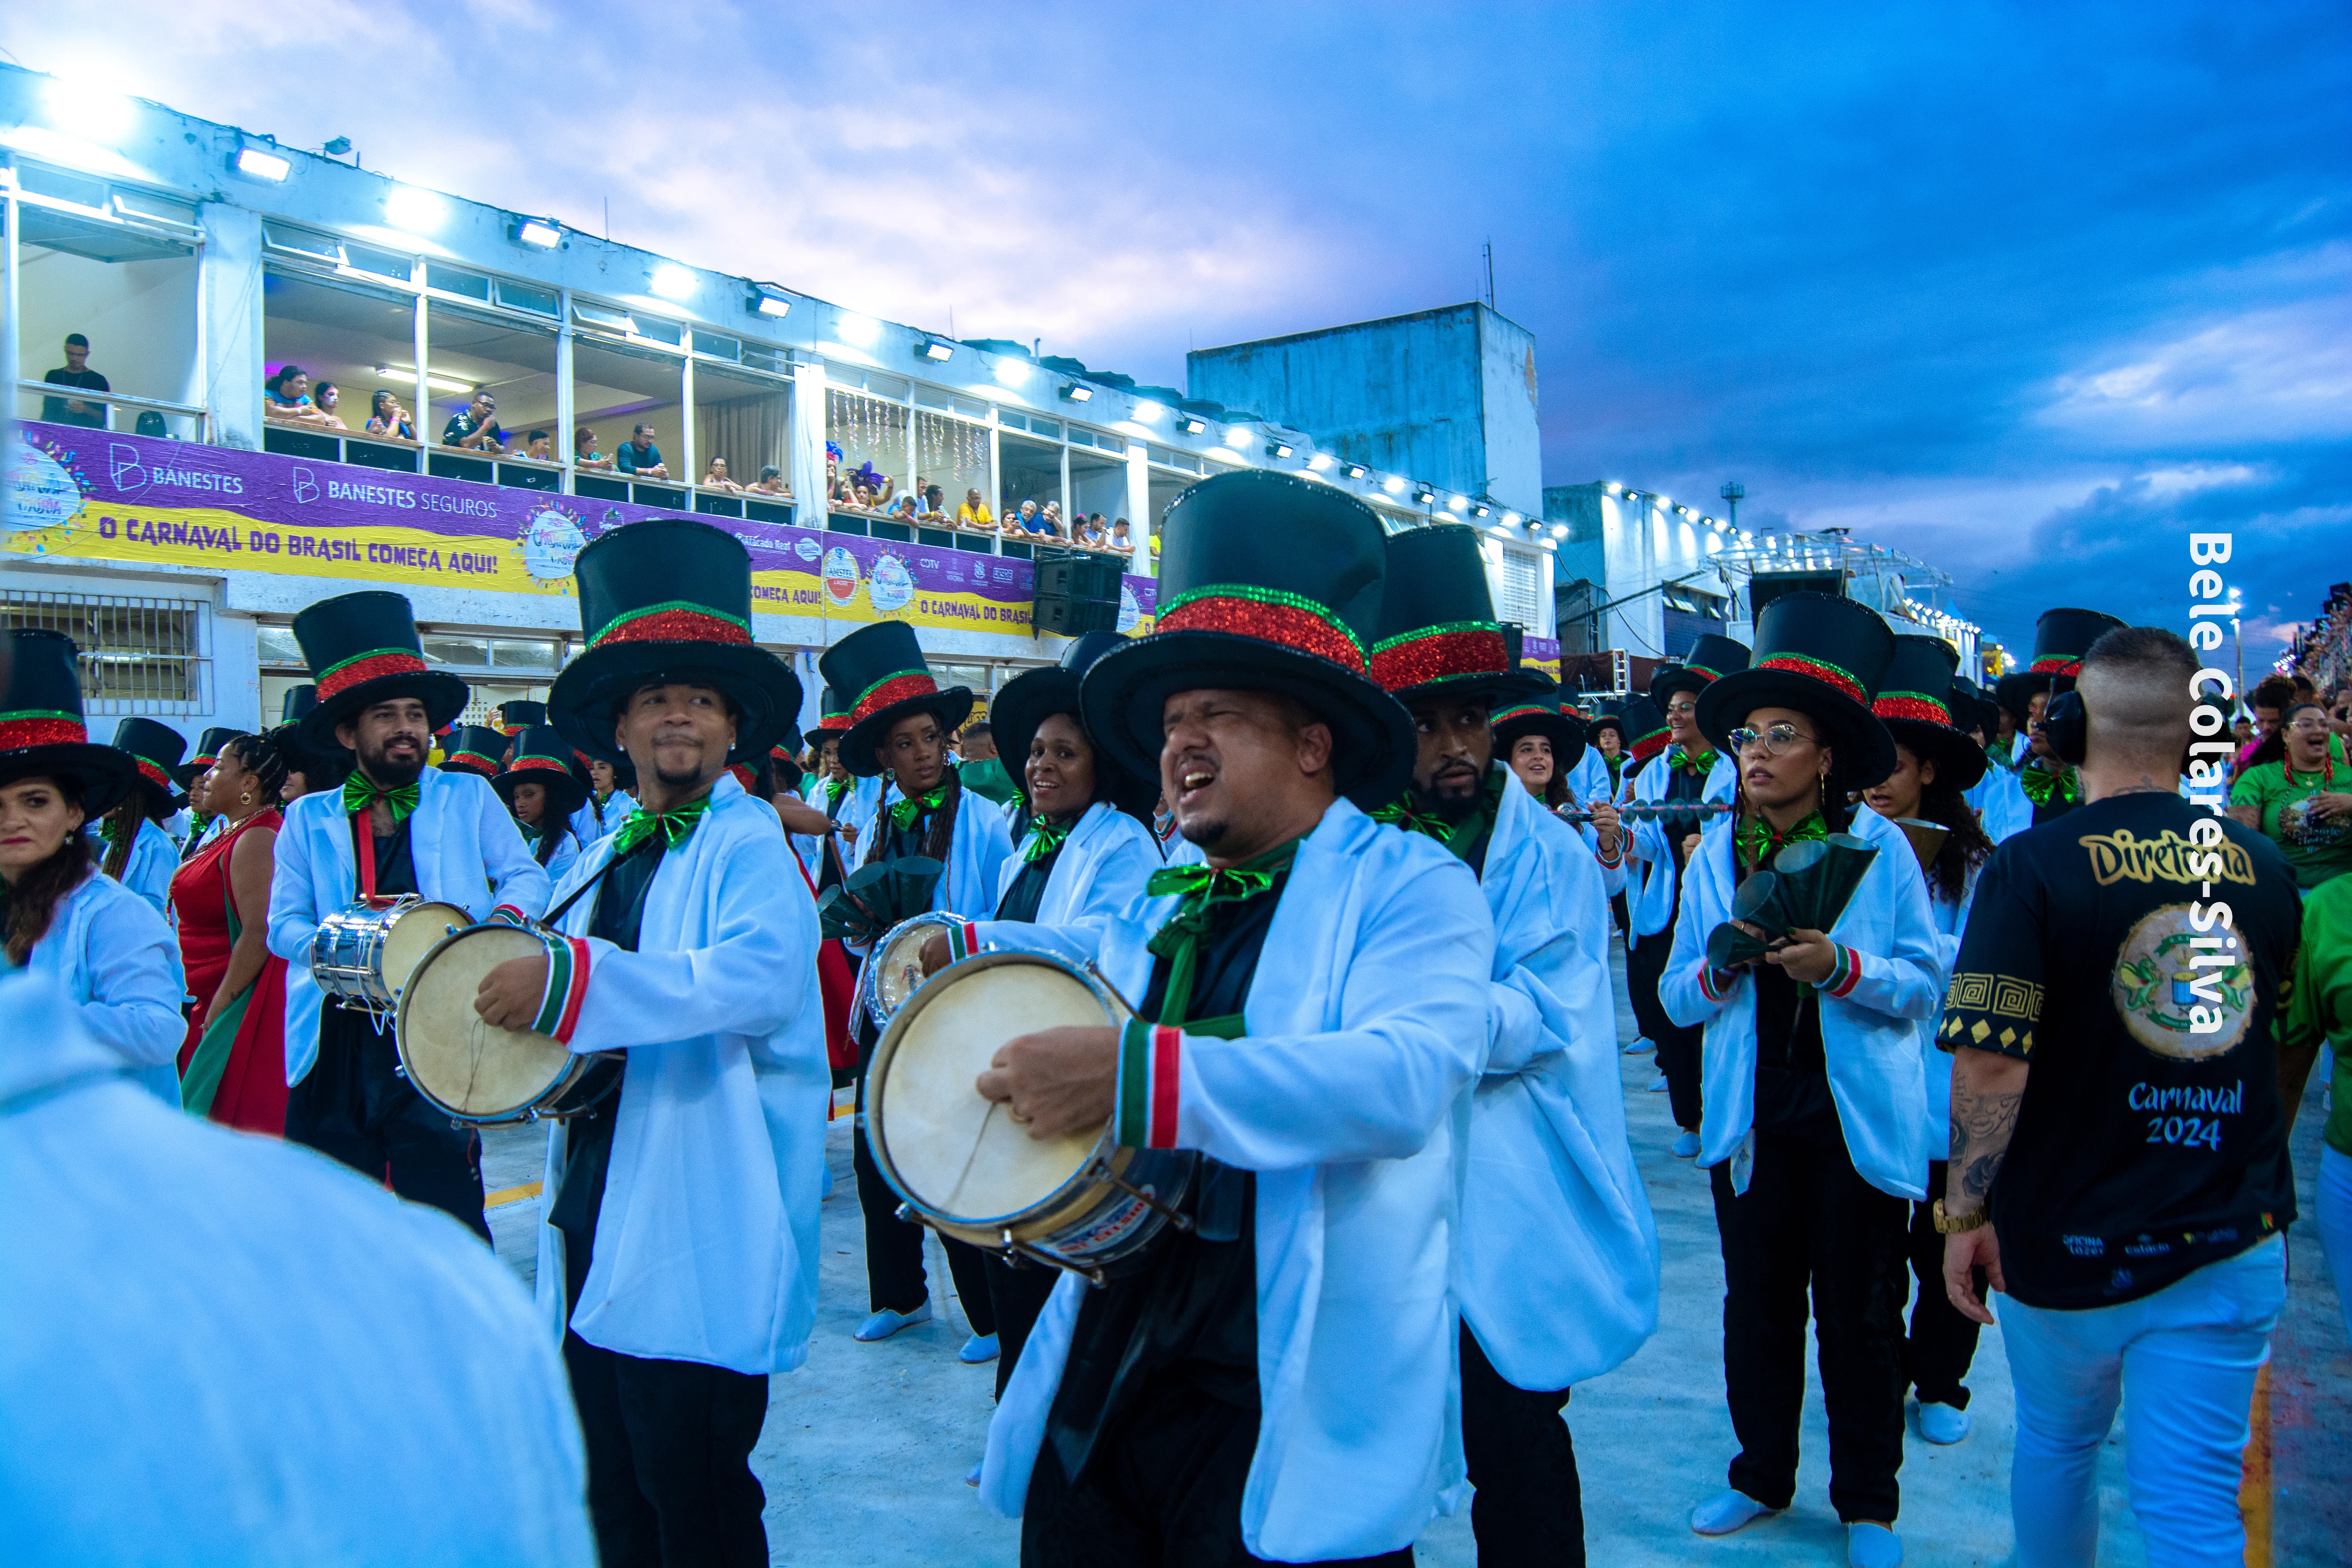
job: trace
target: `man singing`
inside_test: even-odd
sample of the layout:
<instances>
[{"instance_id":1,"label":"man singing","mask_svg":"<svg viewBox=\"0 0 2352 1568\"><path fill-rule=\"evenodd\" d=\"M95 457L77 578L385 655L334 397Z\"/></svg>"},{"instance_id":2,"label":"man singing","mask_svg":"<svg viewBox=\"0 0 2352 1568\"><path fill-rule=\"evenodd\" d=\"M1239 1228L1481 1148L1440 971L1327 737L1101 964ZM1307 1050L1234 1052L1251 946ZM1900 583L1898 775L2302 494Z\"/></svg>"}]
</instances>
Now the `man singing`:
<instances>
[{"instance_id":1,"label":"man singing","mask_svg":"<svg viewBox=\"0 0 2352 1568\"><path fill-rule=\"evenodd\" d=\"M982 1487L991 1507L1024 1518L1023 1562L1035 1568L1105 1563L1407 1562L1412 1542L1463 1476L1453 1421L1457 1331L1449 1283L1458 1154L1451 1115L1486 1055L1493 926L1470 868L1428 837L1384 830L1359 807L1393 801L1411 777L1415 747L1409 716L1369 675L1363 643L1376 629L1384 569L1382 528L1369 508L1330 488L1286 475L1249 471L1194 485L1169 509L1158 629L1094 664L1081 691L1088 731L1130 768L1157 768L1193 862L1167 867L1109 927L997 926L1071 958L1092 957L1141 1016L1126 1026L1053 1029L1009 1041L977 1088L1042 1137L1105 1128L1128 1147L1196 1150L1203 1158L1184 1203L1192 1228L1169 1228L1102 1290L1066 1277L1041 1314L992 1425Z\"/></svg>"},{"instance_id":2,"label":"man singing","mask_svg":"<svg viewBox=\"0 0 2352 1568\"><path fill-rule=\"evenodd\" d=\"M323 918L357 903L408 894L460 907L477 921L499 911L513 919L535 918L546 908L551 879L529 852L509 812L484 779L426 767L433 732L464 710L469 689L454 676L426 668L407 599L394 593L370 590L325 600L302 611L292 626L318 687L318 704L300 722L305 740L355 755L356 765L339 791L316 791L289 804L278 839L269 907L268 950L289 962L286 976L287 1135L390 1184L401 1196L445 1209L488 1240L476 1134L425 1103L399 1070L394 1038L363 1011L343 1005L325 1007L309 965L310 942Z\"/></svg>"}]
</instances>

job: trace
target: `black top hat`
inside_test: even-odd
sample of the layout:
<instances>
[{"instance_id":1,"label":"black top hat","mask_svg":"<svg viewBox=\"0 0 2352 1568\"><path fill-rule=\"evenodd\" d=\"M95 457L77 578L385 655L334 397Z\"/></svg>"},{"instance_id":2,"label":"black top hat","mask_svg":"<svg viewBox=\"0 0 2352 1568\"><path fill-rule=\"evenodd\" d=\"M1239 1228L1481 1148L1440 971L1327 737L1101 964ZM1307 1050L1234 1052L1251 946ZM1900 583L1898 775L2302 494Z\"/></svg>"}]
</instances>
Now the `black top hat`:
<instances>
[{"instance_id":1,"label":"black top hat","mask_svg":"<svg viewBox=\"0 0 2352 1568\"><path fill-rule=\"evenodd\" d=\"M1618 714L1622 752L1638 766L1664 751L1671 738L1665 719L1654 702L1647 695L1637 694L1628 697L1620 707Z\"/></svg>"},{"instance_id":2,"label":"black top hat","mask_svg":"<svg viewBox=\"0 0 2352 1568\"><path fill-rule=\"evenodd\" d=\"M1275 691L1297 700L1334 733L1333 769L1338 792L1366 810L1394 801L1409 783L1417 748L1412 717L1370 675L1365 643L1377 632L1386 566L1385 535L1377 516L1360 501L1321 482L1265 470L1221 474L1188 488L1169 506L1163 524L1157 629L1102 657L1084 678L1083 699L1089 732L1139 774L1156 773L1165 702L1173 694L1207 688Z\"/></svg>"},{"instance_id":3,"label":"black top hat","mask_svg":"<svg viewBox=\"0 0 2352 1568\"><path fill-rule=\"evenodd\" d=\"M1403 702L1417 697L1456 694L1484 700L1491 707L1536 697L1557 688L1543 672L1519 668L1517 640L1496 618L1477 532L1464 525L1414 528L1388 537L1379 637L1372 645L1369 667L1375 680Z\"/></svg>"},{"instance_id":4,"label":"black top hat","mask_svg":"<svg viewBox=\"0 0 2352 1568\"><path fill-rule=\"evenodd\" d=\"M1610 730L1617 734L1621 753L1628 749L1627 731L1622 714L1626 700L1612 697L1601 699L1593 713L1586 721L1586 731L1589 740L1597 744L1601 731Z\"/></svg>"},{"instance_id":5,"label":"black top hat","mask_svg":"<svg viewBox=\"0 0 2352 1568\"><path fill-rule=\"evenodd\" d=\"M187 741L177 730L152 719L132 716L119 721L113 739L113 747L131 757L142 778L174 807L184 805L187 798L174 773L186 750Z\"/></svg>"},{"instance_id":6,"label":"black top hat","mask_svg":"<svg viewBox=\"0 0 2352 1568\"><path fill-rule=\"evenodd\" d=\"M724 692L741 712L733 757L758 758L789 728L801 702L800 682L787 665L753 643L751 627L751 567L748 553L739 540L709 524L659 518L611 530L581 550L573 566L587 647L559 674L547 701L548 721L574 747L610 763L626 761L616 742L612 709L645 685L667 680L709 684Z\"/></svg>"},{"instance_id":7,"label":"black top hat","mask_svg":"<svg viewBox=\"0 0 2352 1568\"><path fill-rule=\"evenodd\" d=\"M1036 732L1045 718L1063 713L1084 721L1080 694L1083 676L1101 657L1130 640L1121 633L1105 631L1085 633L1065 648L1059 664L1029 669L1009 680L1000 690L991 709L991 724L1000 754L1026 810L1025 763ZM1158 773L1139 775L1104 748L1097 744L1095 764L1097 796L1149 826L1160 788Z\"/></svg>"},{"instance_id":8,"label":"black top hat","mask_svg":"<svg viewBox=\"0 0 2352 1568\"><path fill-rule=\"evenodd\" d=\"M820 689L820 721L810 732L812 739L821 742L824 737L845 735L850 726L849 713L850 703L829 684L825 684Z\"/></svg>"},{"instance_id":9,"label":"black top hat","mask_svg":"<svg viewBox=\"0 0 2352 1568\"><path fill-rule=\"evenodd\" d=\"M1958 651L1941 637L1916 635L1896 636L1895 649L1873 699L1872 710L1896 741L1918 757L1935 763L1939 781L1952 783L1964 791L1982 778L1986 764L1985 752L1955 722L1951 707Z\"/></svg>"},{"instance_id":10,"label":"black top hat","mask_svg":"<svg viewBox=\"0 0 2352 1568\"><path fill-rule=\"evenodd\" d=\"M444 748L444 760L439 765L444 772L467 773L487 779L496 779L510 742L508 736L495 728L478 725L457 726Z\"/></svg>"},{"instance_id":11,"label":"black top hat","mask_svg":"<svg viewBox=\"0 0 2352 1568\"><path fill-rule=\"evenodd\" d=\"M1549 688L1513 700L1509 706L1497 709L1491 718L1496 752L1506 756L1520 739L1530 734L1545 735L1552 746L1555 765L1563 776L1580 763L1588 744L1588 726L1580 713L1560 704L1556 685L1540 671L1525 671Z\"/></svg>"},{"instance_id":12,"label":"black top hat","mask_svg":"<svg viewBox=\"0 0 2352 1568\"><path fill-rule=\"evenodd\" d=\"M170 772L184 793L190 788L198 775L212 767L228 742L246 732L231 727L212 727L202 731L193 753L185 755Z\"/></svg>"},{"instance_id":13,"label":"black top hat","mask_svg":"<svg viewBox=\"0 0 2352 1568\"><path fill-rule=\"evenodd\" d=\"M512 700L499 704L496 711L496 728L503 734L511 736L529 727L547 724L547 710L545 703L526 700Z\"/></svg>"},{"instance_id":14,"label":"black top hat","mask_svg":"<svg viewBox=\"0 0 2352 1568\"><path fill-rule=\"evenodd\" d=\"M1646 695L1663 710L1676 691L1698 692L1717 679L1749 668L1750 649L1737 640L1712 633L1698 637L1685 662L1664 665L1654 672Z\"/></svg>"},{"instance_id":15,"label":"black top hat","mask_svg":"<svg viewBox=\"0 0 2352 1568\"><path fill-rule=\"evenodd\" d=\"M515 788L525 783L541 784L547 792L551 816L542 816L543 827L558 827L585 803L589 790L572 773L572 749L553 727L540 724L521 730L513 740L514 756L508 767L491 779L492 786L512 812Z\"/></svg>"},{"instance_id":16,"label":"black top hat","mask_svg":"<svg viewBox=\"0 0 2352 1568\"><path fill-rule=\"evenodd\" d=\"M470 695L467 684L447 672L427 668L408 600L399 594L378 590L344 595L313 604L295 617L292 627L317 686L317 705L302 721L302 734L314 742L336 747L336 727L375 703L406 696L423 700L432 729L450 722L464 708Z\"/></svg>"},{"instance_id":17,"label":"black top hat","mask_svg":"<svg viewBox=\"0 0 2352 1568\"><path fill-rule=\"evenodd\" d=\"M943 735L961 728L971 711L975 699L968 687L940 688L930 674L913 629L903 622L883 621L857 628L820 656L819 666L829 688L849 697L848 723L838 748L842 765L854 776L875 776L885 770L875 754L897 722L922 712L932 715Z\"/></svg>"},{"instance_id":18,"label":"black top hat","mask_svg":"<svg viewBox=\"0 0 2352 1568\"><path fill-rule=\"evenodd\" d=\"M89 742L83 718L75 644L62 633L44 628L16 628L9 632L13 654L0 703L0 784L38 775L51 777L79 795L85 820L94 820L111 808L142 773L137 763L125 752Z\"/></svg>"},{"instance_id":19,"label":"black top hat","mask_svg":"<svg viewBox=\"0 0 2352 1568\"><path fill-rule=\"evenodd\" d=\"M1998 730L1999 704L1972 679L1956 675L1953 679L1951 705L1955 725L1964 730L1981 730L1990 739Z\"/></svg>"},{"instance_id":20,"label":"black top hat","mask_svg":"<svg viewBox=\"0 0 2352 1568\"><path fill-rule=\"evenodd\" d=\"M2054 695L2073 689L2084 658L2092 644L2106 632L2126 625L2122 620L2104 613L2078 608L2055 608L2043 613L2037 622L2033 660L2028 668L2000 677L1996 685L1997 700L2022 725L2028 721L2031 697L2037 691Z\"/></svg>"},{"instance_id":21,"label":"black top hat","mask_svg":"<svg viewBox=\"0 0 2352 1568\"><path fill-rule=\"evenodd\" d=\"M317 686L312 683L301 683L288 689L281 700L281 724L299 723L318 704Z\"/></svg>"},{"instance_id":22,"label":"black top hat","mask_svg":"<svg viewBox=\"0 0 2352 1568\"><path fill-rule=\"evenodd\" d=\"M1892 739L1868 706L1895 652L1895 637L1880 616L1855 599L1797 591L1776 597L1759 615L1750 667L1711 682L1698 696L1696 722L1717 747L1728 747L1727 736L1758 707L1784 707L1808 713L1825 728L1848 787L1864 789L1885 778L1895 763Z\"/></svg>"}]
</instances>

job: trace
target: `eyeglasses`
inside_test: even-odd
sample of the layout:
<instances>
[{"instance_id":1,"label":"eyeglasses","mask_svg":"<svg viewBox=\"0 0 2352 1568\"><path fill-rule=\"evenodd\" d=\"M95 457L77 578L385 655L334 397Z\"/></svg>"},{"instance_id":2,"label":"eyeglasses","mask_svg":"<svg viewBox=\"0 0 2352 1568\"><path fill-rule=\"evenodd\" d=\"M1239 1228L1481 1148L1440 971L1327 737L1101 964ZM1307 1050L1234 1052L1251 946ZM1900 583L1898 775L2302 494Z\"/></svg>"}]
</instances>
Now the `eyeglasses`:
<instances>
[{"instance_id":1,"label":"eyeglasses","mask_svg":"<svg viewBox=\"0 0 2352 1568\"><path fill-rule=\"evenodd\" d=\"M1777 757L1785 754L1800 741L1819 744L1817 737L1804 733L1790 723L1780 721L1760 731L1749 726L1734 729L1726 738L1735 753L1744 753L1752 746L1760 742L1769 754Z\"/></svg>"},{"instance_id":2,"label":"eyeglasses","mask_svg":"<svg viewBox=\"0 0 2352 1568\"><path fill-rule=\"evenodd\" d=\"M1685 717L1695 714L1696 705L1694 700L1685 698L1669 703L1665 710L1668 717Z\"/></svg>"}]
</instances>

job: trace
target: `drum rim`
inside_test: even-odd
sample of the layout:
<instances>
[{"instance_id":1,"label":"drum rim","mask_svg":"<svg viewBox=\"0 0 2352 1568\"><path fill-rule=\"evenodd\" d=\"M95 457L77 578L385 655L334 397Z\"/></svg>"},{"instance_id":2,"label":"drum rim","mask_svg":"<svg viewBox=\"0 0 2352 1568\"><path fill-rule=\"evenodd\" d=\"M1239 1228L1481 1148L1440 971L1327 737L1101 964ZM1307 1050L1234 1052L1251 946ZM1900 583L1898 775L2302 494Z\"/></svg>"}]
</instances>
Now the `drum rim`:
<instances>
[{"instance_id":1,"label":"drum rim","mask_svg":"<svg viewBox=\"0 0 2352 1568\"><path fill-rule=\"evenodd\" d=\"M1033 963L1055 968L1080 983L1104 1008L1107 1024L1116 1025L1119 1006L1107 986L1084 970L1055 955L1015 949L1003 949L970 956L929 979L901 1007L879 1039L866 1070L866 1145L887 1184L909 1207L940 1226L970 1229L1005 1229L1026 1217L1051 1211L1091 1181L1090 1173L1119 1147L1111 1142L1111 1124L1108 1120L1087 1156L1066 1180L1034 1204L994 1216L953 1215L917 1196L899 1177L885 1140L873 1135L873 1118L886 1100L887 1064L895 1055L907 1022L916 1016L925 998L947 994L930 984L958 971L973 973L1012 963Z\"/></svg>"},{"instance_id":2,"label":"drum rim","mask_svg":"<svg viewBox=\"0 0 2352 1568\"><path fill-rule=\"evenodd\" d=\"M420 1097L441 1112L470 1125L492 1125L532 1120L530 1115L544 1100L565 1086L592 1057L566 1049L566 1066L551 1079L516 1108L487 1116L457 1109L436 1097L418 1077L410 1060L405 1039L411 998L416 994L413 983L402 989L394 1021L394 1041L404 1079ZM551 942L548 934L531 927L499 922L478 922L449 931L423 954L411 976L411 981L424 974L444 950L479 931L505 928L538 939L544 946Z\"/></svg>"},{"instance_id":3,"label":"drum rim","mask_svg":"<svg viewBox=\"0 0 2352 1568\"><path fill-rule=\"evenodd\" d=\"M310 941L306 966L322 994L339 1003L356 1002L377 1012L396 1009L401 993L382 981L382 952L394 923L421 908L436 907L449 910L462 920L470 921L470 913L457 904L411 892L394 895L390 903L373 904L361 898L322 916ZM373 961L366 969L320 962L320 943L331 932L360 932L373 938ZM356 992L320 984L321 974L357 981L374 980L378 985L359 984ZM363 922L352 917L364 914Z\"/></svg>"},{"instance_id":4,"label":"drum rim","mask_svg":"<svg viewBox=\"0 0 2352 1568\"><path fill-rule=\"evenodd\" d=\"M886 1029L896 1017L880 1014L880 999L874 992L880 980L873 958L889 945L894 938L909 928L920 925L932 926L944 930L965 923L962 918L949 911L925 910L887 929L869 945L866 963L861 963L857 987L857 1005L877 1030Z\"/></svg>"}]
</instances>

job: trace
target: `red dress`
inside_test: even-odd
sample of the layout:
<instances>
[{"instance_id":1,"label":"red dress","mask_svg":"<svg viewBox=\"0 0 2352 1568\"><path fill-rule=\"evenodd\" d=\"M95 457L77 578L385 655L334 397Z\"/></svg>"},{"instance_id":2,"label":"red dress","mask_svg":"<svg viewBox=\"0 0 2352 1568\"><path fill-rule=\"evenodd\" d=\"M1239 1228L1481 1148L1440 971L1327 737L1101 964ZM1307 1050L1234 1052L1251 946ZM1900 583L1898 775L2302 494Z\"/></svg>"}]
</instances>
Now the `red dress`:
<instances>
[{"instance_id":1,"label":"red dress","mask_svg":"<svg viewBox=\"0 0 2352 1568\"><path fill-rule=\"evenodd\" d=\"M207 1017L242 927L230 892L229 866L233 846L257 825L278 830L283 819L275 808L259 812L203 849L179 869L171 885L189 993L196 999L180 1058L184 1108L226 1125L282 1137L288 1096L283 1046L286 961L271 955L252 982L215 1017Z\"/></svg>"}]
</instances>

